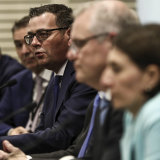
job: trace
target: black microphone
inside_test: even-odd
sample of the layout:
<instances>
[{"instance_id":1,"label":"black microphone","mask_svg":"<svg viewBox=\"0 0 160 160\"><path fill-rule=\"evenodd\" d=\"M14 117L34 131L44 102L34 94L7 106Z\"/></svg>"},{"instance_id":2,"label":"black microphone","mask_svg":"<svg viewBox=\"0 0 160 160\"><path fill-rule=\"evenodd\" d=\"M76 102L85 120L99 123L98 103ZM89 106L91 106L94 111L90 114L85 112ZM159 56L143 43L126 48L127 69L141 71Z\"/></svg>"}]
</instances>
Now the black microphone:
<instances>
[{"instance_id":1,"label":"black microphone","mask_svg":"<svg viewBox=\"0 0 160 160\"><path fill-rule=\"evenodd\" d=\"M3 88L7 87L12 86L16 84L17 84L17 80L15 79L8 81L2 85L0 87L0 92Z\"/></svg>"},{"instance_id":2,"label":"black microphone","mask_svg":"<svg viewBox=\"0 0 160 160\"><path fill-rule=\"evenodd\" d=\"M37 105L37 103L35 102L31 102L33 103L30 103L21 108L14 112L13 112L1 120L0 119L0 123L3 123L7 121L16 115L25 111L29 111L29 112L33 110Z\"/></svg>"}]
</instances>

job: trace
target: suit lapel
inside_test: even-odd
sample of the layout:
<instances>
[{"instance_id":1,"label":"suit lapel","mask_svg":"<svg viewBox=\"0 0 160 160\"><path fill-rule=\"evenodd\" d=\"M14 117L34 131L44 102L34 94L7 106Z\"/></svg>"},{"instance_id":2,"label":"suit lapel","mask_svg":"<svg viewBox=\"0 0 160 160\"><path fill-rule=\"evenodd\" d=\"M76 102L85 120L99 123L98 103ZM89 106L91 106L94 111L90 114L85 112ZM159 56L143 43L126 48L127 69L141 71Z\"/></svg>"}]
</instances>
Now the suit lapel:
<instances>
[{"instance_id":1,"label":"suit lapel","mask_svg":"<svg viewBox=\"0 0 160 160\"><path fill-rule=\"evenodd\" d=\"M61 87L58 98L57 105L55 113L55 118L58 111L59 110L61 105L65 98L67 91L68 88L71 83L71 80L72 82L74 77L73 75L75 71L74 71L72 62L68 61L67 65L66 66L64 74L62 80Z\"/></svg>"}]
</instances>

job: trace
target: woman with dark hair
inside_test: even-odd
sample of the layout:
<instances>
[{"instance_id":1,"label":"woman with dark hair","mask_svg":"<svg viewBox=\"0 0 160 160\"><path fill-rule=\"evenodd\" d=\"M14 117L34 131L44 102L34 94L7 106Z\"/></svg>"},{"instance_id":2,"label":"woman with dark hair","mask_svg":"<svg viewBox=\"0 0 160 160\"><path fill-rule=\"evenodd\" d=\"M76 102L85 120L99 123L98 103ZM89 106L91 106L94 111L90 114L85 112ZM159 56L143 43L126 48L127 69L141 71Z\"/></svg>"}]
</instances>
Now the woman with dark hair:
<instances>
[{"instance_id":1,"label":"woman with dark hair","mask_svg":"<svg viewBox=\"0 0 160 160\"><path fill-rule=\"evenodd\" d=\"M122 160L156 160L160 159L160 25L147 25L145 26L136 26L132 28L126 30L119 34L116 38L114 42L114 46L107 58L106 67L101 80L103 86L106 90L111 89L113 106L118 109L122 108L126 110L124 118L124 133L120 143L121 147Z\"/></svg>"}]
</instances>

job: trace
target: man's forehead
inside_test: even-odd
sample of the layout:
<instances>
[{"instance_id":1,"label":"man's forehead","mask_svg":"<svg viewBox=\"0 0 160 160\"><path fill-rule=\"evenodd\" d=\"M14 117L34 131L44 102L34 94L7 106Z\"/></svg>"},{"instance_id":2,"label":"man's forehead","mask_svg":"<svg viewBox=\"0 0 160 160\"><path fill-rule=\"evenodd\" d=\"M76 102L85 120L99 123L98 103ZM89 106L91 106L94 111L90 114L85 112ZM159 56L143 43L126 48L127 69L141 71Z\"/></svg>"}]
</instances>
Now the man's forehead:
<instances>
[{"instance_id":1,"label":"man's forehead","mask_svg":"<svg viewBox=\"0 0 160 160\"><path fill-rule=\"evenodd\" d=\"M89 28L89 22L87 21L82 21L82 19L81 18L77 18L73 24L72 28L71 35L72 38L76 38L76 37L81 39L86 38L86 37L91 35Z\"/></svg>"},{"instance_id":2,"label":"man's forehead","mask_svg":"<svg viewBox=\"0 0 160 160\"><path fill-rule=\"evenodd\" d=\"M29 30L34 30L45 29L49 28L48 29L53 27L56 26L56 18L54 14L46 12L46 13L41 14L40 16L36 16L30 19L29 24Z\"/></svg>"},{"instance_id":3,"label":"man's forehead","mask_svg":"<svg viewBox=\"0 0 160 160\"><path fill-rule=\"evenodd\" d=\"M27 34L28 28L29 27L26 27L22 28L16 29L13 35L13 37L18 37L22 38Z\"/></svg>"}]
</instances>

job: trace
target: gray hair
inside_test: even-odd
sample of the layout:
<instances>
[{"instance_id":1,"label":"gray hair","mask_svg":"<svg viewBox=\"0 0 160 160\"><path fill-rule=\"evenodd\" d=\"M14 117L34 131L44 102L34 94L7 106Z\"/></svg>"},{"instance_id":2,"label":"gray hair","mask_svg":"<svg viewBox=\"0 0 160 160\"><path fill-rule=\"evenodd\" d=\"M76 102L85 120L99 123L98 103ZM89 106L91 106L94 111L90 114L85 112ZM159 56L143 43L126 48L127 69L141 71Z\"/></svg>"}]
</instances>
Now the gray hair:
<instances>
[{"instance_id":1,"label":"gray hair","mask_svg":"<svg viewBox=\"0 0 160 160\"><path fill-rule=\"evenodd\" d=\"M104 1L92 3L85 5L85 7L81 8L76 15L77 16L81 15L82 13L86 11L91 11L92 13L90 14L92 14L90 18L90 31L95 34L95 33L98 34L106 32L112 33L110 32L118 33L123 29L124 29L129 26L137 24L139 24L139 20L137 15L135 11L131 9L124 3L119 1L107 0L108 1Z\"/></svg>"},{"instance_id":2,"label":"gray hair","mask_svg":"<svg viewBox=\"0 0 160 160\"><path fill-rule=\"evenodd\" d=\"M134 25L139 23L138 17L137 17L135 12L131 9L127 7L124 3L117 1L118 2L114 1L108 1L101 3L98 4L100 5L95 6L95 9L92 16L92 20L90 28L93 33L97 32L95 33L108 32L113 32L118 33L123 29L124 29L129 26Z\"/></svg>"}]
</instances>

